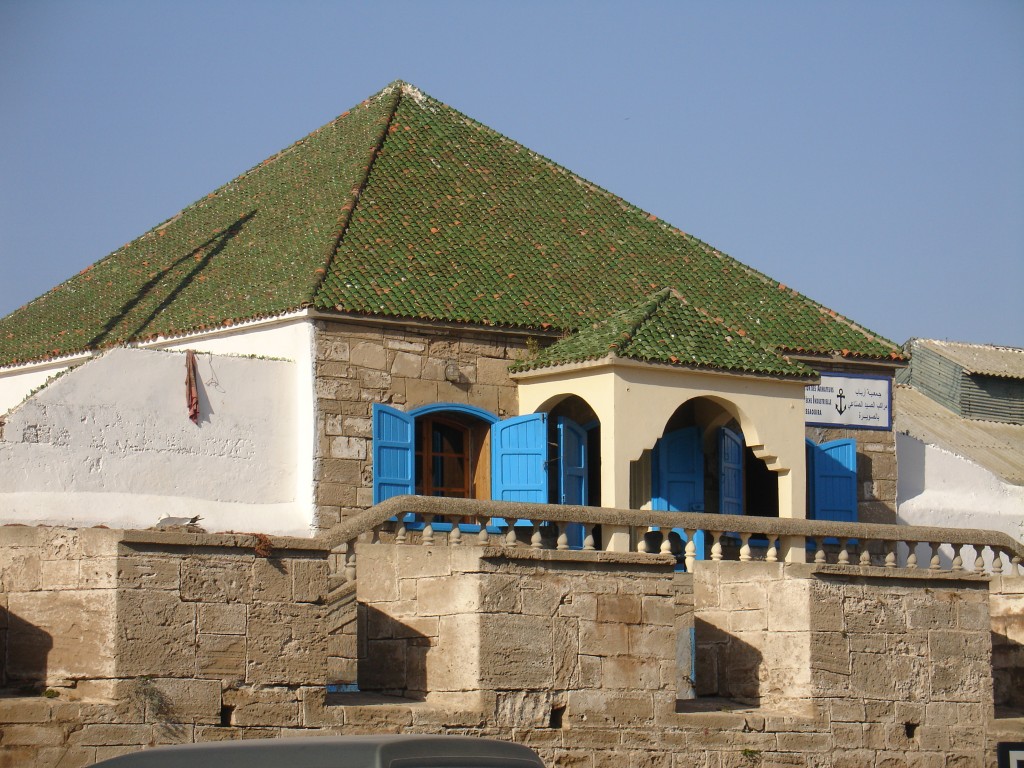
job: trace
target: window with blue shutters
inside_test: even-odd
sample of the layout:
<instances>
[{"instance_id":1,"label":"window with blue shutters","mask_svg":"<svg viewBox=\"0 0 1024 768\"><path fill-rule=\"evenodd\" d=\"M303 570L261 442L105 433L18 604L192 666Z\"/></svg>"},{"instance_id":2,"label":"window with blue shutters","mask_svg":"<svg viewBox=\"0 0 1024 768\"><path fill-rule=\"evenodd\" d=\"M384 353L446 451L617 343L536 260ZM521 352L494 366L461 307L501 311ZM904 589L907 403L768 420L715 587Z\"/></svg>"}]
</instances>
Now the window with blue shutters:
<instances>
[{"instance_id":1,"label":"window with blue shutters","mask_svg":"<svg viewBox=\"0 0 1024 768\"><path fill-rule=\"evenodd\" d=\"M434 404L405 413L380 403L373 406L374 503L402 494L413 494L548 503L553 489L560 503L586 505L589 501L588 432L570 419L560 416L555 423L556 447L549 456L549 416L545 413L530 414L499 421L491 414L469 406L454 404ZM582 546L582 526L569 526L570 546ZM411 514L404 522L411 527L423 524ZM493 527L507 526L505 519L492 518ZM446 530L450 524L436 524L436 530ZM475 478L485 477L484 488Z\"/></svg>"},{"instance_id":2,"label":"window with blue shutters","mask_svg":"<svg viewBox=\"0 0 1024 768\"><path fill-rule=\"evenodd\" d=\"M373 404L374 503L402 494L421 494L547 503L548 499L546 414L532 414L501 421L486 411L466 405L441 403L415 409L407 413L383 404ZM486 478L485 488L475 478Z\"/></svg>"}]
</instances>

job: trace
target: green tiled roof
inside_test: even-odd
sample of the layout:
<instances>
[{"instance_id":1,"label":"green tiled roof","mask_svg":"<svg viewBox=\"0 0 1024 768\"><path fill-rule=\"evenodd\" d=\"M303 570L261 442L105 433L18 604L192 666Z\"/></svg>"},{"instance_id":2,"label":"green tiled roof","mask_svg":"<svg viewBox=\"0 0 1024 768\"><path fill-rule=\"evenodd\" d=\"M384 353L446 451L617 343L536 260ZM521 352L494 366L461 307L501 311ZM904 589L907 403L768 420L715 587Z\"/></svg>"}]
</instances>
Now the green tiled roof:
<instances>
[{"instance_id":1,"label":"green tiled roof","mask_svg":"<svg viewBox=\"0 0 1024 768\"><path fill-rule=\"evenodd\" d=\"M899 347L633 206L406 84L397 83L0 321L0 366L155 337L213 328L311 306L328 311L569 332L588 328L661 288L678 288L692 307L705 307L726 326L775 351L835 352L869 358L901 358Z\"/></svg>"},{"instance_id":2,"label":"green tiled roof","mask_svg":"<svg viewBox=\"0 0 1024 768\"><path fill-rule=\"evenodd\" d=\"M813 377L817 374L809 367L761 346L742 331L731 329L705 309L694 307L674 289L663 289L635 307L616 313L606 320L566 338L541 351L536 357L520 361L512 370L523 371L604 358L608 356L680 366L791 377Z\"/></svg>"}]
</instances>

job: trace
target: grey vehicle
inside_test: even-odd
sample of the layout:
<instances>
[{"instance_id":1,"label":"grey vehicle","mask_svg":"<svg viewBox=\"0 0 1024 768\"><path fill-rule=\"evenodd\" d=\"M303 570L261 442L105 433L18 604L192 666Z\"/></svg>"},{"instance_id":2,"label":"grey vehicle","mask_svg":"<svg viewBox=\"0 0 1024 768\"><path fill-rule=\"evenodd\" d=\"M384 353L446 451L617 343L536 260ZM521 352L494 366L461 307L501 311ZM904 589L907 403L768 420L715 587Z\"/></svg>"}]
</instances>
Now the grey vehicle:
<instances>
[{"instance_id":1,"label":"grey vehicle","mask_svg":"<svg viewBox=\"0 0 1024 768\"><path fill-rule=\"evenodd\" d=\"M383 735L268 739L260 739L170 746L149 749L96 763L95 768L544 768L543 763L533 750L518 744L488 739L460 736L428 735Z\"/></svg>"}]
</instances>

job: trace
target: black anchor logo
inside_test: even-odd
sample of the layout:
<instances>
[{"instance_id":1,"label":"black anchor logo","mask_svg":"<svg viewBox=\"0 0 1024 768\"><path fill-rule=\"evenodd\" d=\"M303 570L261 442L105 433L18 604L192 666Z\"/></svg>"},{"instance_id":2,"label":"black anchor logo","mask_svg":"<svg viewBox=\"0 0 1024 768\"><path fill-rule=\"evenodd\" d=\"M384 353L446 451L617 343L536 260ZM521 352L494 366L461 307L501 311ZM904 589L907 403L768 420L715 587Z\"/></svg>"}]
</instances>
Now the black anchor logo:
<instances>
[{"instance_id":1,"label":"black anchor logo","mask_svg":"<svg viewBox=\"0 0 1024 768\"><path fill-rule=\"evenodd\" d=\"M839 388L837 397L838 403L835 407L839 414L842 415L848 408L844 404L845 395L844 394L843 388Z\"/></svg>"}]
</instances>

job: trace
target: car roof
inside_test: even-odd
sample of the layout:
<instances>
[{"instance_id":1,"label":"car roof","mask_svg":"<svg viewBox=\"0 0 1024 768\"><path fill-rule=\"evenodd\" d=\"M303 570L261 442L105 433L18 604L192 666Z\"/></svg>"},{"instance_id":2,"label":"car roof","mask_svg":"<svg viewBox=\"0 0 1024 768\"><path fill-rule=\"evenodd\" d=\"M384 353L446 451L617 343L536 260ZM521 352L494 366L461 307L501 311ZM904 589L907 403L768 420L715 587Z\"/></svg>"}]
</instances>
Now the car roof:
<instances>
[{"instance_id":1,"label":"car roof","mask_svg":"<svg viewBox=\"0 0 1024 768\"><path fill-rule=\"evenodd\" d=\"M416 768L420 766L490 768L543 768L543 764L533 750L515 743L465 736L388 734L368 736L303 737L270 739L259 739L180 745L149 749L97 763L96 768L239 768L285 767L290 768Z\"/></svg>"}]
</instances>

